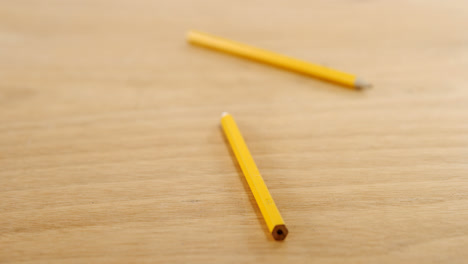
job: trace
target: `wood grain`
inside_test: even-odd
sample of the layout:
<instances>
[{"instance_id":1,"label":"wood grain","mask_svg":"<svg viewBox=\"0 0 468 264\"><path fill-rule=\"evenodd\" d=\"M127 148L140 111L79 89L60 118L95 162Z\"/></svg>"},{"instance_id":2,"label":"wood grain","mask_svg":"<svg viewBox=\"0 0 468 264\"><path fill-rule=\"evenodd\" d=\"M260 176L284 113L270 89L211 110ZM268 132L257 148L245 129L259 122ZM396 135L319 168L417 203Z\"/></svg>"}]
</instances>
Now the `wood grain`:
<instances>
[{"instance_id":1,"label":"wood grain","mask_svg":"<svg viewBox=\"0 0 468 264\"><path fill-rule=\"evenodd\" d=\"M282 263L289 261L304 263L465 263L468 258L468 39L468 3L464 1L283 1L198 1L20 0L2 2L0 9L0 263ZM375 88L361 94L313 79L187 45L184 38L187 29L197 29L357 74L373 82ZM219 116L224 110L234 114L259 168L287 224L290 236L282 243L272 240L219 127Z\"/></svg>"}]
</instances>

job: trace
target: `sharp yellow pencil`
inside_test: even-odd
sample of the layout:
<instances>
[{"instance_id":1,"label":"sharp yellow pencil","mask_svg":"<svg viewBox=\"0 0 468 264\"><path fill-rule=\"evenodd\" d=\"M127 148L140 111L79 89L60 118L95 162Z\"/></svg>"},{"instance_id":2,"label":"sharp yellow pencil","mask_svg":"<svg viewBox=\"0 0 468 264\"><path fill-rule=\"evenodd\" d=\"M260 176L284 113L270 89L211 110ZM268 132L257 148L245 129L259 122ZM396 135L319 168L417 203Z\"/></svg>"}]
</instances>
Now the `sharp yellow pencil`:
<instances>
[{"instance_id":1,"label":"sharp yellow pencil","mask_svg":"<svg viewBox=\"0 0 468 264\"><path fill-rule=\"evenodd\" d=\"M276 66L282 68L297 72L346 86L351 88L360 89L371 87L371 84L351 74L332 69L319 65L292 58L266 50L261 49L237 42L215 36L209 34L196 31L189 31L187 38L190 43L214 49L239 56Z\"/></svg>"},{"instance_id":2,"label":"sharp yellow pencil","mask_svg":"<svg viewBox=\"0 0 468 264\"><path fill-rule=\"evenodd\" d=\"M239 164L264 218L268 228L275 240L284 240L289 233L272 197L271 196L267 187L257 167L233 118L230 114L226 113L222 114L221 122L224 132L229 142Z\"/></svg>"}]
</instances>

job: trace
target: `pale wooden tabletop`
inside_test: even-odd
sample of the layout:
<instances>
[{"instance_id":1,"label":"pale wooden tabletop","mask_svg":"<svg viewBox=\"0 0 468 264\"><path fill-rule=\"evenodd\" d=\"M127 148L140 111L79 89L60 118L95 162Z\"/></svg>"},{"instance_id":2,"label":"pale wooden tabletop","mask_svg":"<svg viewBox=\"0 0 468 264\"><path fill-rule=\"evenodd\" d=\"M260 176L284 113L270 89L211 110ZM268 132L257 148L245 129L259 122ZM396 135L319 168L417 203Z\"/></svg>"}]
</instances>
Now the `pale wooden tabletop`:
<instances>
[{"instance_id":1,"label":"pale wooden tabletop","mask_svg":"<svg viewBox=\"0 0 468 264\"><path fill-rule=\"evenodd\" d=\"M195 1L25 0L2 2L0 10L0 263L283 263L290 261L309 263L467 263L468 252L468 1L283 1ZM188 45L184 35L189 28L201 30L357 74L375 83L372 90L357 92L284 71ZM285 242L273 241L219 127L219 119L222 111L230 111L238 123L290 231Z\"/></svg>"}]
</instances>

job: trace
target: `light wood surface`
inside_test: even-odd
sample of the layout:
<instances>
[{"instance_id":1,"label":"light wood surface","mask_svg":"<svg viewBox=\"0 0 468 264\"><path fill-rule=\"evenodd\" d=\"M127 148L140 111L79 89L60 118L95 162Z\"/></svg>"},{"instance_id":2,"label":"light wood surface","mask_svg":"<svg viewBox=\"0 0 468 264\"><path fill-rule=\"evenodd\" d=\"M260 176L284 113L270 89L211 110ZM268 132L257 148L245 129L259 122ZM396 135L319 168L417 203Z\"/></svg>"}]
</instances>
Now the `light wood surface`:
<instances>
[{"instance_id":1,"label":"light wood surface","mask_svg":"<svg viewBox=\"0 0 468 264\"><path fill-rule=\"evenodd\" d=\"M0 263L286 263L466 263L468 254L468 2L464 1L260 1L204 1L17 0L0 4ZM374 83L373 90L357 92L284 71L188 45L184 38L188 29L197 29L360 75ZM220 129L219 120L222 111L232 112L290 231L285 242L273 241Z\"/></svg>"}]
</instances>

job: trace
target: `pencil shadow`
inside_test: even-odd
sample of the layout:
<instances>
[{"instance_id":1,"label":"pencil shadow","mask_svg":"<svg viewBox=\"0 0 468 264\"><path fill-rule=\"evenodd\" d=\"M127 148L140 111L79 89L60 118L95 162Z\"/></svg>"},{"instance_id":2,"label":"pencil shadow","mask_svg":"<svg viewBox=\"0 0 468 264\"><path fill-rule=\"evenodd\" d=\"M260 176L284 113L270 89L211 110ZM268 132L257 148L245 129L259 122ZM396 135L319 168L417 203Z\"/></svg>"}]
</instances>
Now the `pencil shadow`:
<instances>
[{"instance_id":1,"label":"pencil shadow","mask_svg":"<svg viewBox=\"0 0 468 264\"><path fill-rule=\"evenodd\" d=\"M260 210L257 204L255 199L242 171L233 152L231 148L228 140L221 126L219 127L223 136L223 140L228 149L228 151L234 166L236 168L239 178L242 183L244 187L244 189L248 194L249 199L253 210L256 214L259 225L263 227L262 228L268 240L274 240L271 235L267 227Z\"/></svg>"}]
</instances>

